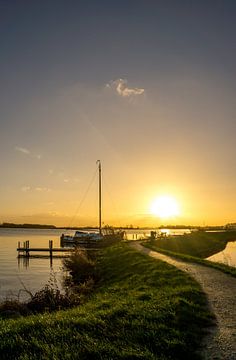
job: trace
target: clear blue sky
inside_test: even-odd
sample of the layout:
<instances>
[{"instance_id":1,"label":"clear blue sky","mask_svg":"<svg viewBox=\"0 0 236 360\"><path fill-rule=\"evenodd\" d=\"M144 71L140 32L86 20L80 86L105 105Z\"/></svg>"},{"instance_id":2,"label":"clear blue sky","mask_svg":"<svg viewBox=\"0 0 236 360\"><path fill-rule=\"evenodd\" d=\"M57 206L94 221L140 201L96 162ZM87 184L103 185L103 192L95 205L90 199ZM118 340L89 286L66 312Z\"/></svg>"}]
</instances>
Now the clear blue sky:
<instances>
[{"instance_id":1,"label":"clear blue sky","mask_svg":"<svg viewBox=\"0 0 236 360\"><path fill-rule=\"evenodd\" d=\"M182 209L180 217L171 221L189 223L223 223L235 221L236 201L235 95L236 89L235 75L236 65L236 2L232 0L192 1L121 1L34 1L0 0L1 81L0 90L0 156L2 172L0 183L0 195L1 199L0 221L43 222L67 225L83 195L98 158L103 161L104 175L109 179L110 189L117 211L112 210L108 195L104 204L105 222L117 223L119 216L121 223L159 224L159 220L151 217L149 213L150 202L157 196L166 193L176 197ZM75 219L76 224L96 223L96 204L91 206L96 190L81 210L82 214Z\"/></svg>"}]
</instances>

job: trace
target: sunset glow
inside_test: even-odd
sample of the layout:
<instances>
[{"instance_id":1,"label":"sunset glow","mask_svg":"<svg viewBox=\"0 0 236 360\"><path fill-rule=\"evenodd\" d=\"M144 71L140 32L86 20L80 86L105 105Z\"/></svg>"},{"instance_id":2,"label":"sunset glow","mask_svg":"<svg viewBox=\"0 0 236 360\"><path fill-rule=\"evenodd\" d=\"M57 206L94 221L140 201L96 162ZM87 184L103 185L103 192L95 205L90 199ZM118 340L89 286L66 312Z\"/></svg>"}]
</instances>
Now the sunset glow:
<instances>
[{"instance_id":1,"label":"sunset glow","mask_svg":"<svg viewBox=\"0 0 236 360\"><path fill-rule=\"evenodd\" d=\"M93 7L89 2L75 1L70 5L65 1L25 1L4 1L1 10L1 44L0 149L1 166L3 175L0 182L0 197L1 201L0 222L53 224L57 226L98 226L97 206L97 177L92 181L97 159L102 159L102 214L104 223L120 227L128 225L150 227L161 225L167 218L169 224L200 225L207 224L222 225L235 222L236 206L236 153L235 140L236 128L235 115L236 73L235 27L236 1L221 2L207 1L184 2L171 1L169 6L164 2L154 1L147 5L146 1L134 2L94 2Z\"/></svg>"},{"instance_id":2,"label":"sunset glow","mask_svg":"<svg viewBox=\"0 0 236 360\"><path fill-rule=\"evenodd\" d=\"M155 199L151 205L150 209L151 213L152 214L162 219L166 219L177 216L181 213L180 212L179 206L177 202L174 197L166 195L164 195Z\"/></svg>"}]
</instances>

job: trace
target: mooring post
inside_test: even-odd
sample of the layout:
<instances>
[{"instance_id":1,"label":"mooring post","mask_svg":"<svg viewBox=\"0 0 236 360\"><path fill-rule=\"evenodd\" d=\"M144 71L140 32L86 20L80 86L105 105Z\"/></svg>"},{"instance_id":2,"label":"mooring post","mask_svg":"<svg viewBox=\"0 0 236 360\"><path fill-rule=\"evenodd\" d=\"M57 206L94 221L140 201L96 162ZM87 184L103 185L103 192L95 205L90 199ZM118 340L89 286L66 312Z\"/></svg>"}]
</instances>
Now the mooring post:
<instances>
[{"instance_id":1,"label":"mooring post","mask_svg":"<svg viewBox=\"0 0 236 360\"><path fill-rule=\"evenodd\" d=\"M51 259L53 255L52 248L53 250L53 240L49 240L49 249Z\"/></svg>"},{"instance_id":2,"label":"mooring post","mask_svg":"<svg viewBox=\"0 0 236 360\"><path fill-rule=\"evenodd\" d=\"M27 239L26 244L26 256L29 257L29 242Z\"/></svg>"}]
</instances>

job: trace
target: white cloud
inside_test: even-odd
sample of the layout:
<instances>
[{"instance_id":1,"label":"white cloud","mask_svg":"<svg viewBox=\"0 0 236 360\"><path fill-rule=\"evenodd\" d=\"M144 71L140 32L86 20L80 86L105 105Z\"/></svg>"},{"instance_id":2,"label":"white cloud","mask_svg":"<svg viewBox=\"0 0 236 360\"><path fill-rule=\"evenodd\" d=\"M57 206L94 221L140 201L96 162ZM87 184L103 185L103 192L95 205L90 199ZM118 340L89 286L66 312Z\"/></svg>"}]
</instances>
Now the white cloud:
<instances>
[{"instance_id":1,"label":"white cloud","mask_svg":"<svg viewBox=\"0 0 236 360\"><path fill-rule=\"evenodd\" d=\"M110 82L111 83L106 84L106 87L111 89L115 89L115 90L118 94L119 95L123 97L130 97L144 94L145 90L142 88L132 88L128 87L127 82L127 80L123 79L119 79L115 80Z\"/></svg>"},{"instance_id":2,"label":"white cloud","mask_svg":"<svg viewBox=\"0 0 236 360\"><path fill-rule=\"evenodd\" d=\"M29 155L30 153L30 151L28 149L21 147L16 146L15 149L16 151Z\"/></svg>"},{"instance_id":3,"label":"white cloud","mask_svg":"<svg viewBox=\"0 0 236 360\"><path fill-rule=\"evenodd\" d=\"M44 187L37 187L36 186L35 191L42 192L50 192L51 190L51 189Z\"/></svg>"},{"instance_id":4,"label":"white cloud","mask_svg":"<svg viewBox=\"0 0 236 360\"><path fill-rule=\"evenodd\" d=\"M33 188L29 186L23 186L22 188L21 186L21 191L26 192L30 192L28 191L34 192L32 191L41 192L50 192L51 190L50 188L44 187L39 187Z\"/></svg>"},{"instance_id":5,"label":"white cloud","mask_svg":"<svg viewBox=\"0 0 236 360\"><path fill-rule=\"evenodd\" d=\"M37 155L30 153L32 152L28 149L23 147L16 146L15 149L17 151L22 153L26 155L30 155L33 158L35 158L39 160L43 157L39 154L35 154Z\"/></svg>"}]
</instances>

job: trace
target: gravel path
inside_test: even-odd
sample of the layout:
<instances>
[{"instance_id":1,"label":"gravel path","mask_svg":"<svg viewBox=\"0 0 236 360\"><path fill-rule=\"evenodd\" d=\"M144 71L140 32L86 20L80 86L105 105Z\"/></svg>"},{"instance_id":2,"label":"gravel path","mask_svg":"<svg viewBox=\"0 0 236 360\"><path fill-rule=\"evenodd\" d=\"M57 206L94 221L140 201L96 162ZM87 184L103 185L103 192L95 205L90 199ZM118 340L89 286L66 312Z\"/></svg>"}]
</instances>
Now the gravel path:
<instances>
[{"instance_id":1,"label":"gravel path","mask_svg":"<svg viewBox=\"0 0 236 360\"><path fill-rule=\"evenodd\" d=\"M204 345L203 358L206 360L236 360L236 279L218 270L197 264L189 263L168 256L149 249L144 247L139 242L135 242L130 245L140 251L154 258L165 261L190 274L201 286L203 290L207 295L210 306L216 317L217 325L214 330L207 337Z\"/></svg>"}]
</instances>

